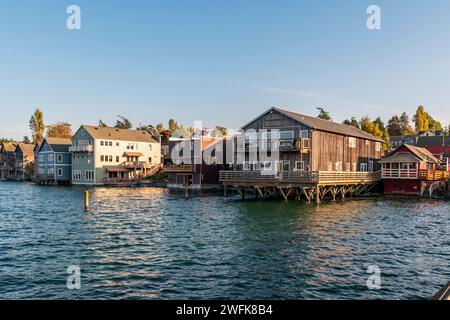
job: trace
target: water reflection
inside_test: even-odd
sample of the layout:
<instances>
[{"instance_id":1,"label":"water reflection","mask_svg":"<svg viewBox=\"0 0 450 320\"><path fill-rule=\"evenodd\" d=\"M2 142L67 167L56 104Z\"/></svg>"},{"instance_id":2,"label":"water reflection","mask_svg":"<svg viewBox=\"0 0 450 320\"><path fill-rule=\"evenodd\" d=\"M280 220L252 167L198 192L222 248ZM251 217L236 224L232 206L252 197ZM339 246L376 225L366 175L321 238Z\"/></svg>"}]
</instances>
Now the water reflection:
<instances>
[{"instance_id":1,"label":"water reflection","mask_svg":"<svg viewBox=\"0 0 450 320\"><path fill-rule=\"evenodd\" d=\"M449 203L436 201L356 200L323 204L318 207L297 202L245 201L206 195L185 199L183 194L155 188L91 188L90 212L83 212L83 188L48 188L25 184L0 183L0 298L141 298L145 299L250 298L256 299L343 298L429 298L449 277ZM365 287L367 264L377 264L382 268L383 290L372 292ZM82 269L82 290L69 292L65 287L67 265L78 264Z\"/></svg>"}]
</instances>

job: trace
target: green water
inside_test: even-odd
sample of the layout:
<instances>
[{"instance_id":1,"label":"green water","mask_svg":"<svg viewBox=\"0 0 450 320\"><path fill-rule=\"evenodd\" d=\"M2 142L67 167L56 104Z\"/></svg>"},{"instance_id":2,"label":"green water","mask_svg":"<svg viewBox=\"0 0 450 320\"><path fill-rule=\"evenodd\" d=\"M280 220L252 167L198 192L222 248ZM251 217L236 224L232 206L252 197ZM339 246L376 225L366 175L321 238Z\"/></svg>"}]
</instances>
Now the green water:
<instances>
[{"instance_id":1,"label":"green water","mask_svg":"<svg viewBox=\"0 0 450 320\"><path fill-rule=\"evenodd\" d=\"M385 199L353 200L325 203L318 207L297 202L259 201L241 201L237 198L206 195L185 199L183 195L156 188L121 189L91 188L91 208L88 213L83 210L83 187L42 187L27 183L0 182L0 299L109 299L223 299L428 299L450 280L450 202L410 199L389 200ZM69 290L66 285L68 265L78 265L81 269L81 289ZM366 285L368 265L377 265L381 271L381 289L371 291Z\"/></svg>"}]
</instances>

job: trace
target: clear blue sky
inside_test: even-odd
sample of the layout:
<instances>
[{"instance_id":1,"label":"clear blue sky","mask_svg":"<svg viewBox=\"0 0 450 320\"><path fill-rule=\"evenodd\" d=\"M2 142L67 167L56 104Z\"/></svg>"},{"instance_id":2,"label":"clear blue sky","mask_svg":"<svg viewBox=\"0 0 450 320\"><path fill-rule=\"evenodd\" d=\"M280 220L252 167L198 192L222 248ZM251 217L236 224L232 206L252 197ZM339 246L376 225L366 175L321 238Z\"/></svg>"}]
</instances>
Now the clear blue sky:
<instances>
[{"instance_id":1,"label":"clear blue sky","mask_svg":"<svg viewBox=\"0 0 450 320\"><path fill-rule=\"evenodd\" d=\"M235 128L272 106L284 107L298 112L315 115L317 105L326 108L337 122L352 116L381 115L386 121L393 113L406 111L412 114L419 104L424 104L429 112L445 124L450 123L450 0L426 0L367 1L363 0L253 1L232 0L152 1L103 1L97 0L49 1L0 0L0 136L19 138L29 134L27 121L36 106L44 110L46 123L69 121L76 127L83 123L97 124L99 118L113 124L118 114L126 116L135 124L153 124L173 118L186 125L193 125L193 120L203 120L207 126L222 125ZM71 4L80 5L82 12L82 31L66 30L66 7ZM372 3L382 8L382 31L369 31L366 27L366 8Z\"/></svg>"}]
</instances>

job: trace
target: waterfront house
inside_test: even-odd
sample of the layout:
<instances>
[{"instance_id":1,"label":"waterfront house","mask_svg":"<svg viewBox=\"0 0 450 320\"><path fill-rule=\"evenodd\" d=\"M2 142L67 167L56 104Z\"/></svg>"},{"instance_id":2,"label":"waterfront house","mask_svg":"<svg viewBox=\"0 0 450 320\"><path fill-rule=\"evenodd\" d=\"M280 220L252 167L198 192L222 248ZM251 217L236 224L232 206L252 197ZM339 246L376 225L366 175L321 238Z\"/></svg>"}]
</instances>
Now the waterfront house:
<instances>
[{"instance_id":1,"label":"waterfront house","mask_svg":"<svg viewBox=\"0 0 450 320\"><path fill-rule=\"evenodd\" d=\"M169 163L164 165L164 170L168 175L168 188L210 189L220 188L219 179L219 171L226 169L226 143L229 139L226 137L211 137L203 136L194 137L187 139L183 139L173 138L169 139L169 155L171 155L176 147L183 143L188 143L190 146L190 156L185 156L181 154L185 151L175 152L179 156L181 161L176 161L170 158ZM196 157L199 160L201 156L201 160L195 161ZM198 147L198 155L195 153Z\"/></svg>"},{"instance_id":2,"label":"waterfront house","mask_svg":"<svg viewBox=\"0 0 450 320\"><path fill-rule=\"evenodd\" d=\"M413 195L422 196L427 190L431 194L437 189L445 187L445 182L449 177L449 171L440 169L441 160L435 157L431 152L424 148L404 144L396 149L386 157L379 162L382 166L382 171L381 175L384 182L385 194L394 195Z\"/></svg>"},{"instance_id":3,"label":"waterfront house","mask_svg":"<svg viewBox=\"0 0 450 320\"><path fill-rule=\"evenodd\" d=\"M34 143L34 150L33 148L34 154L34 169L33 178L32 176L33 181L36 181L37 177L38 169L38 155L40 147L42 143L42 138Z\"/></svg>"},{"instance_id":4,"label":"waterfront house","mask_svg":"<svg viewBox=\"0 0 450 320\"><path fill-rule=\"evenodd\" d=\"M78 130L73 137L70 151L72 154L72 184L77 185L106 185L129 184L154 174L159 171L161 163L161 153L160 142L156 140L146 131L121 129L106 127L83 125Z\"/></svg>"},{"instance_id":5,"label":"waterfront house","mask_svg":"<svg viewBox=\"0 0 450 320\"><path fill-rule=\"evenodd\" d=\"M40 184L50 184L65 185L70 184L72 171L72 157L69 151L69 148L72 144L71 139L47 137L40 144L37 154L37 173L35 176L35 181Z\"/></svg>"},{"instance_id":6,"label":"waterfront house","mask_svg":"<svg viewBox=\"0 0 450 320\"><path fill-rule=\"evenodd\" d=\"M24 180L30 180L32 176L33 172L34 160L34 145L32 144L18 143L16 146L14 160L15 158L15 180L21 181Z\"/></svg>"},{"instance_id":7,"label":"waterfront house","mask_svg":"<svg viewBox=\"0 0 450 320\"><path fill-rule=\"evenodd\" d=\"M18 143L6 142L4 143L0 143L0 180L15 180L15 150Z\"/></svg>"},{"instance_id":8,"label":"waterfront house","mask_svg":"<svg viewBox=\"0 0 450 320\"><path fill-rule=\"evenodd\" d=\"M235 170L220 172L220 179L224 186L233 186L239 188L243 194L248 190L262 197L266 193L276 193L277 189L285 199L295 195L299 199L302 193L309 201L314 195L318 202L326 194L331 194L333 199L338 191L344 196L346 190L363 189L372 184L378 179L376 172L379 168L378 162L381 158L383 153L382 145L384 141L355 127L317 118L278 108L271 108L241 127L244 142L244 146L237 146L238 159ZM251 160L249 151L253 148L264 149L258 145L264 135L268 146L273 145L269 137L271 132L276 132L278 149L278 159L274 161L265 161L259 156ZM265 174L264 170L271 174Z\"/></svg>"}]
</instances>

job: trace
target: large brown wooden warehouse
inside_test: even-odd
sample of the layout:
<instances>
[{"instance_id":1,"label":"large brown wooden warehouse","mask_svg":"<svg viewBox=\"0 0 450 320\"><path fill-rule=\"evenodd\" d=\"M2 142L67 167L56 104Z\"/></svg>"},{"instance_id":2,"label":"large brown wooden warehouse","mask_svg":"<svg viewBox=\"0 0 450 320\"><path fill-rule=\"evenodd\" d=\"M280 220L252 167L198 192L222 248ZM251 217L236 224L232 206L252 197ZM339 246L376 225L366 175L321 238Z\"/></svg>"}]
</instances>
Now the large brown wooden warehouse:
<instances>
[{"instance_id":1,"label":"large brown wooden warehouse","mask_svg":"<svg viewBox=\"0 0 450 320\"><path fill-rule=\"evenodd\" d=\"M348 193L360 191L370 186L379 179L379 166L378 162L382 156L382 145L384 141L355 127L313 117L277 108L271 108L248 123L241 128L245 138L245 148L238 148L237 153L241 153L240 158L245 160L237 162L234 171L222 171L219 177L225 188L229 186L237 187L243 197L249 192L261 197L272 195L282 195L285 200L292 196L298 198L305 196L308 201L315 197L318 202L326 195L330 195L334 199L338 193L343 197ZM249 152L255 139L259 139L262 131L270 132L272 130L279 130L279 159L275 162L250 159ZM263 170L274 171L273 175L266 175Z\"/></svg>"}]
</instances>

